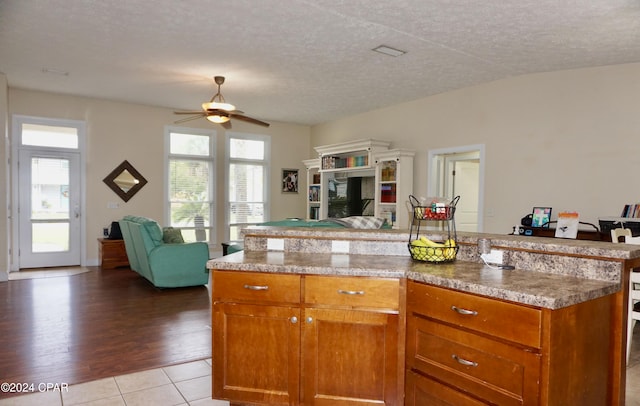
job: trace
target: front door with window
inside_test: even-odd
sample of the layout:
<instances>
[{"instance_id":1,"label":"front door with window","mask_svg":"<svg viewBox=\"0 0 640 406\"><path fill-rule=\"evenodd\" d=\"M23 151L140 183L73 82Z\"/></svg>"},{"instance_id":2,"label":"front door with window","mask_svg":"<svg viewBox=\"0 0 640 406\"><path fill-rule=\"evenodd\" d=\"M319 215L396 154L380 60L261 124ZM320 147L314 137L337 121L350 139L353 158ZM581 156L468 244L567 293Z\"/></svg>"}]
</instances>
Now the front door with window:
<instances>
[{"instance_id":1,"label":"front door with window","mask_svg":"<svg viewBox=\"0 0 640 406\"><path fill-rule=\"evenodd\" d=\"M80 239L79 158L77 153L49 152L33 150L21 150L19 160L19 227L20 239L19 256L20 268L67 266L80 265Z\"/></svg>"},{"instance_id":2,"label":"front door with window","mask_svg":"<svg viewBox=\"0 0 640 406\"><path fill-rule=\"evenodd\" d=\"M70 266L82 265L84 255L82 245L84 224L81 215L81 205L83 201L82 172L85 131L85 123L81 121L14 115L12 121L13 128L12 169L12 257L11 272L26 268Z\"/></svg>"}]
</instances>

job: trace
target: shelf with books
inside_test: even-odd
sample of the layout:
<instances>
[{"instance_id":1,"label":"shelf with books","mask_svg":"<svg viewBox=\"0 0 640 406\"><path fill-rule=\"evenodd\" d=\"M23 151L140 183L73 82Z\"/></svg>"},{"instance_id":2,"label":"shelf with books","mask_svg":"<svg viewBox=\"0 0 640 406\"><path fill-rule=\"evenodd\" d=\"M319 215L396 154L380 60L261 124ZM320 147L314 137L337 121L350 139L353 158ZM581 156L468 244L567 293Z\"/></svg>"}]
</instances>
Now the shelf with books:
<instances>
[{"instance_id":1,"label":"shelf with books","mask_svg":"<svg viewBox=\"0 0 640 406\"><path fill-rule=\"evenodd\" d=\"M379 186L380 190L380 204L389 203L396 203L396 182L381 182Z\"/></svg>"},{"instance_id":2,"label":"shelf with books","mask_svg":"<svg viewBox=\"0 0 640 406\"><path fill-rule=\"evenodd\" d=\"M384 218L388 224L392 225L396 224L396 205L394 204L381 204L380 207L379 217Z\"/></svg>"},{"instance_id":3,"label":"shelf with books","mask_svg":"<svg viewBox=\"0 0 640 406\"><path fill-rule=\"evenodd\" d=\"M410 224L410 218L408 210L406 208L409 195L413 193L413 160L415 152L408 150L394 149L381 152L375 153L376 177L375 216L380 217L384 217L394 228L401 229L408 229Z\"/></svg>"},{"instance_id":4,"label":"shelf with books","mask_svg":"<svg viewBox=\"0 0 640 406\"><path fill-rule=\"evenodd\" d=\"M626 218L640 218L640 203L637 203L633 204L626 204L623 209L621 215L621 217Z\"/></svg>"},{"instance_id":5,"label":"shelf with books","mask_svg":"<svg viewBox=\"0 0 640 406\"><path fill-rule=\"evenodd\" d=\"M304 160L303 162L307 169L307 190L308 194L306 206L307 220L316 220L320 218L320 211L322 200L321 174L320 171L320 159L314 159Z\"/></svg>"},{"instance_id":6,"label":"shelf with books","mask_svg":"<svg viewBox=\"0 0 640 406\"><path fill-rule=\"evenodd\" d=\"M319 216L320 210L320 209L319 205L315 206L310 206L309 209L308 216L308 220L319 220L320 218L320 214Z\"/></svg>"},{"instance_id":7,"label":"shelf with books","mask_svg":"<svg viewBox=\"0 0 640 406\"><path fill-rule=\"evenodd\" d=\"M321 193L321 189L320 185L310 185L309 188L309 202L311 203L315 203L319 204L320 200Z\"/></svg>"},{"instance_id":8,"label":"shelf with books","mask_svg":"<svg viewBox=\"0 0 640 406\"><path fill-rule=\"evenodd\" d=\"M379 151L387 150L389 146L389 142L380 141L369 139L354 141L317 147L315 149L320 157L320 172L341 171L347 169L362 169L371 168L373 163L372 153L373 154Z\"/></svg>"}]
</instances>

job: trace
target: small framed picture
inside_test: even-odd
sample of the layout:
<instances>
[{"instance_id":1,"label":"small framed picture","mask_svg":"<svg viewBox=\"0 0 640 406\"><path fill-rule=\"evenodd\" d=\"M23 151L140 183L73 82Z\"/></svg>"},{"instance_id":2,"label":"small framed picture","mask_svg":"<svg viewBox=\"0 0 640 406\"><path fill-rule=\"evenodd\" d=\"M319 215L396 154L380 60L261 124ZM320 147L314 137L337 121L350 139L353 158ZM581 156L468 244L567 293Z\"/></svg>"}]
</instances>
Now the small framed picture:
<instances>
[{"instance_id":1,"label":"small framed picture","mask_svg":"<svg viewBox=\"0 0 640 406\"><path fill-rule=\"evenodd\" d=\"M548 228L551 218L552 207L534 207L532 215L532 222L531 227L544 227Z\"/></svg>"},{"instance_id":2,"label":"small framed picture","mask_svg":"<svg viewBox=\"0 0 640 406\"><path fill-rule=\"evenodd\" d=\"M298 189L299 171L298 169L282 169L282 193L298 193Z\"/></svg>"}]
</instances>

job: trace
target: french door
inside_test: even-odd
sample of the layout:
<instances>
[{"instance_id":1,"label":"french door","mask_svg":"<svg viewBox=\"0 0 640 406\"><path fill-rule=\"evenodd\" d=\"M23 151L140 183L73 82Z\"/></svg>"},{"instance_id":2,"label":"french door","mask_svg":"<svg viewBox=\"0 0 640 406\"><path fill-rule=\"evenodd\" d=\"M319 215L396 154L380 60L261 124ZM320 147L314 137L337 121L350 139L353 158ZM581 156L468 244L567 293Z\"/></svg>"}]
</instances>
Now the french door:
<instances>
[{"instance_id":1,"label":"french door","mask_svg":"<svg viewBox=\"0 0 640 406\"><path fill-rule=\"evenodd\" d=\"M24 149L19 152L18 174L19 182L19 268L67 266L81 265L80 222L80 153Z\"/></svg>"}]
</instances>

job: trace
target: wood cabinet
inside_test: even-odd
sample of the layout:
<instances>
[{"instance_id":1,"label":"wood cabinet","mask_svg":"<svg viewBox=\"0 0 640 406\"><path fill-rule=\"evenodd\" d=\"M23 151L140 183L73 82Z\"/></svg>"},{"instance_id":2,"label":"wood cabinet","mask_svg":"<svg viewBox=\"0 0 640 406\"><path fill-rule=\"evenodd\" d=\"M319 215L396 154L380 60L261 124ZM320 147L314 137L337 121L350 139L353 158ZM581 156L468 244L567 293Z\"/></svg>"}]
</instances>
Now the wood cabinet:
<instances>
[{"instance_id":1,"label":"wood cabinet","mask_svg":"<svg viewBox=\"0 0 640 406\"><path fill-rule=\"evenodd\" d=\"M399 281L394 279L313 276L305 276L303 343L302 347L304 375L304 404L328 406L353 405L401 405L402 390L398 386L398 363L404 361L398 354L403 347L399 345Z\"/></svg>"},{"instance_id":2,"label":"wood cabinet","mask_svg":"<svg viewBox=\"0 0 640 406\"><path fill-rule=\"evenodd\" d=\"M113 269L119 267L128 267L129 263L124 243L124 240L116 240L101 238L99 238L99 251L100 265L102 269Z\"/></svg>"},{"instance_id":3,"label":"wood cabinet","mask_svg":"<svg viewBox=\"0 0 640 406\"><path fill-rule=\"evenodd\" d=\"M307 168L307 189L309 193L307 205L307 219L324 219L328 217L345 217L353 215L367 215L385 218L393 228L409 229L409 211L406 204L408 197L413 191L413 161L415 152L401 149L389 149L390 143L368 139L316 147L319 158L302 161Z\"/></svg>"},{"instance_id":4,"label":"wood cabinet","mask_svg":"<svg viewBox=\"0 0 640 406\"><path fill-rule=\"evenodd\" d=\"M397 279L317 276L282 275L247 272L213 271L213 397L243 403L278 405L400 405L402 401L402 388L398 373L403 364L403 345L399 345L399 300L400 284Z\"/></svg>"},{"instance_id":5,"label":"wood cabinet","mask_svg":"<svg viewBox=\"0 0 640 406\"><path fill-rule=\"evenodd\" d=\"M296 404L299 397L300 343L300 277L295 275L277 275L261 273L229 272L213 272L213 352L212 389L214 398L229 399L234 401L282 405Z\"/></svg>"},{"instance_id":6,"label":"wood cabinet","mask_svg":"<svg viewBox=\"0 0 640 406\"><path fill-rule=\"evenodd\" d=\"M375 153L388 150L390 143L369 139L314 147L319 157L320 188L322 193L318 210L319 219L334 218L341 218L356 215L375 215Z\"/></svg>"},{"instance_id":7,"label":"wood cabinet","mask_svg":"<svg viewBox=\"0 0 640 406\"><path fill-rule=\"evenodd\" d=\"M608 372L610 368L608 357L611 333L608 329L596 326L593 320L599 320L600 326L608 326L611 315L613 295L556 310L535 308L409 281L407 294L406 405L442 404L447 405L473 405L487 403L505 405L552 405L561 404L608 405Z\"/></svg>"}]
</instances>

